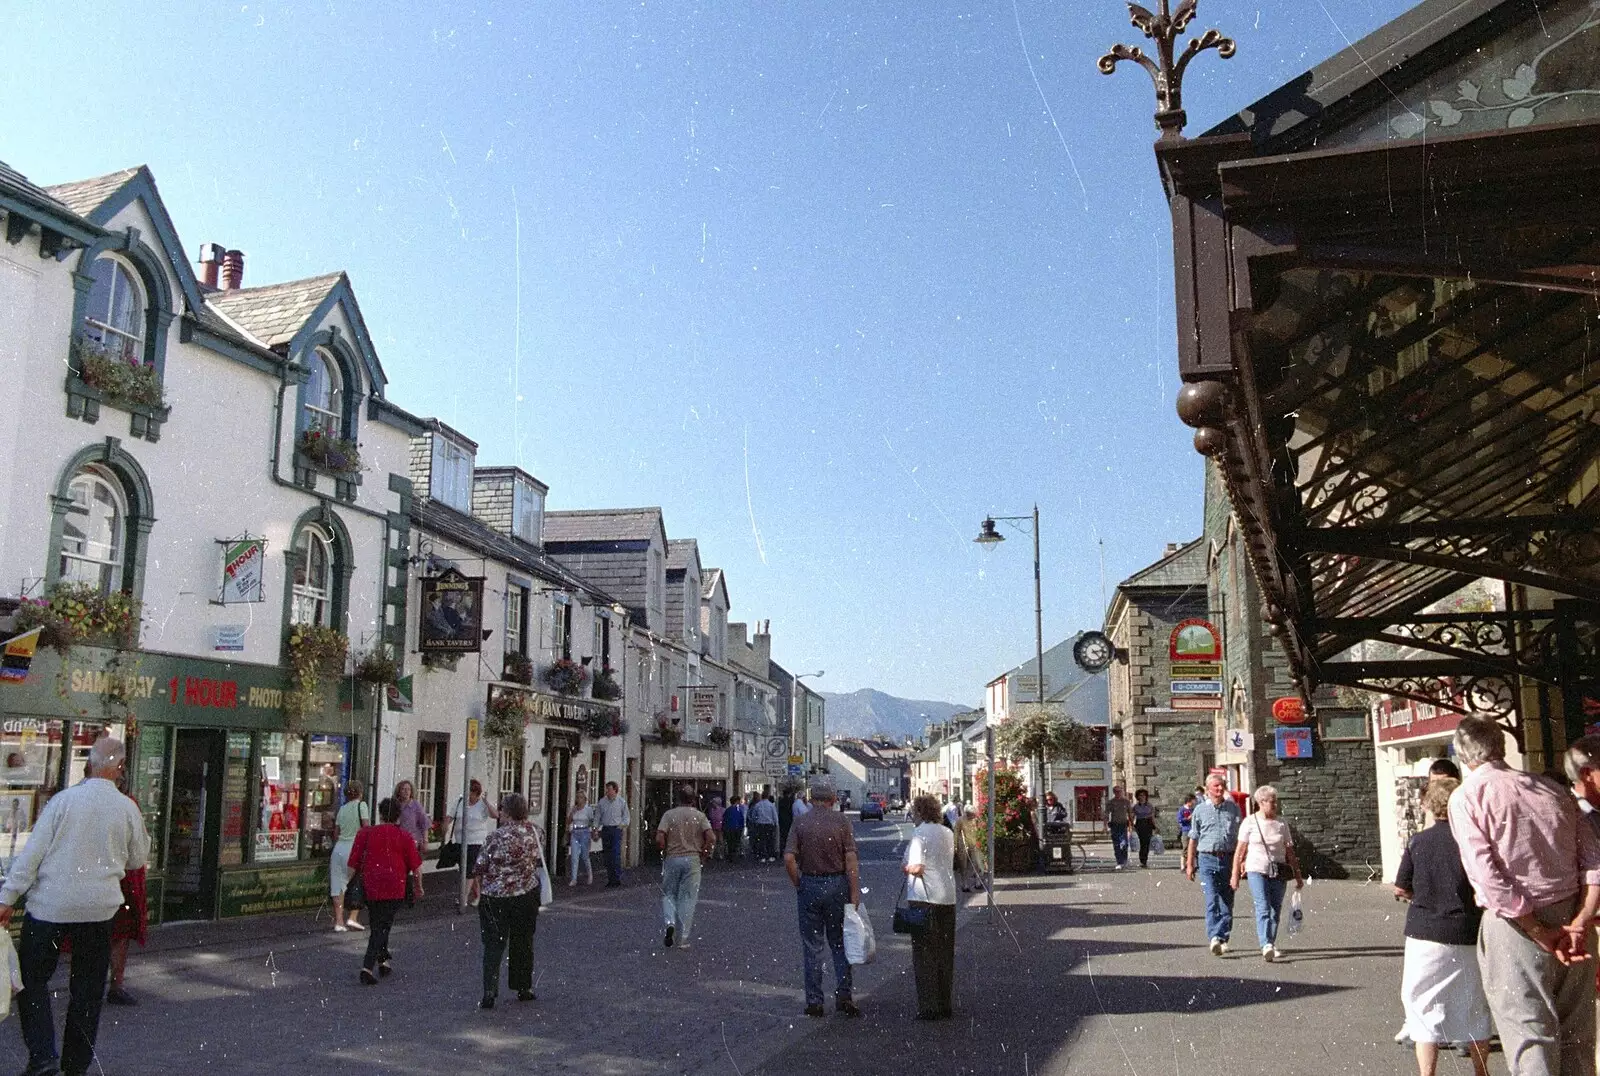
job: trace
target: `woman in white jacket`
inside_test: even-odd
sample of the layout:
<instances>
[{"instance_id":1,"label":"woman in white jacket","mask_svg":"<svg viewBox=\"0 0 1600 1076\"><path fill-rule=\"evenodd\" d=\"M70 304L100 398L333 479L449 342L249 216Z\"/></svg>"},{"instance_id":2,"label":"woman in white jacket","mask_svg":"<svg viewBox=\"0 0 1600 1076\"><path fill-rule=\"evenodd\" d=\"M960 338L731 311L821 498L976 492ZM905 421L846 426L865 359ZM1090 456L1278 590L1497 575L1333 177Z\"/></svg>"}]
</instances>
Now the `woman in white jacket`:
<instances>
[{"instance_id":1,"label":"woman in white jacket","mask_svg":"<svg viewBox=\"0 0 1600 1076\"><path fill-rule=\"evenodd\" d=\"M917 1020L934 1020L952 1017L957 887L954 872L954 833L942 824L940 805L932 795L916 796L911 807L912 821L916 824L902 869L907 876L907 900L912 906L928 910L928 927L923 933L913 935L913 963L918 1002Z\"/></svg>"}]
</instances>

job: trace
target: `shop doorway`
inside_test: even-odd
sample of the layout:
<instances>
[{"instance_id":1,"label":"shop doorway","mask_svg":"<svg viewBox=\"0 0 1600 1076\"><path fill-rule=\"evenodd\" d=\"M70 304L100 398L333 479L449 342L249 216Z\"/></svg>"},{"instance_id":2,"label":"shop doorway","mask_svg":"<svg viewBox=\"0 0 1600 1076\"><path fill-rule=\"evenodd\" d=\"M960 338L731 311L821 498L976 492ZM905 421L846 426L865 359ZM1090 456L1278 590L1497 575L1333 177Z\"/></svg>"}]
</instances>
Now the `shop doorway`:
<instances>
[{"instance_id":1,"label":"shop doorway","mask_svg":"<svg viewBox=\"0 0 1600 1076\"><path fill-rule=\"evenodd\" d=\"M221 730L181 729L176 730L162 920L211 919L215 911L221 837L221 813L225 737Z\"/></svg>"},{"instance_id":2,"label":"shop doorway","mask_svg":"<svg viewBox=\"0 0 1600 1076\"><path fill-rule=\"evenodd\" d=\"M547 781L545 825L551 858L555 865L554 877L566 877L570 855L565 825L568 813L571 764L571 752L564 749L550 751Z\"/></svg>"}]
</instances>

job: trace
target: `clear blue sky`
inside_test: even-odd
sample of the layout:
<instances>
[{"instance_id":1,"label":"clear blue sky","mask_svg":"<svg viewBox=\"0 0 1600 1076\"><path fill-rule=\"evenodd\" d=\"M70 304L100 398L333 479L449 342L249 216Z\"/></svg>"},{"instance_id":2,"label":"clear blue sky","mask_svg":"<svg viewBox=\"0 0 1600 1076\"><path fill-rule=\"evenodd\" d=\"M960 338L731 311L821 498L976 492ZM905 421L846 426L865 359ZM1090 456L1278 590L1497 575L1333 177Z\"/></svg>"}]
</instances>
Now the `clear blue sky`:
<instances>
[{"instance_id":1,"label":"clear blue sky","mask_svg":"<svg viewBox=\"0 0 1600 1076\"><path fill-rule=\"evenodd\" d=\"M482 4L49 2L0 8L0 38L11 46L0 76L0 158L44 184L149 164L192 258L203 241L244 249L247 285L348 270L400 405L445 419L480 442L479 464L521 463L551 485L551 508L662 505L671 537L699 537L705 563L728 571L736 620L772 619L777 659L796 669L827 669L821 687L976 702L986 680L1032 654L1031 555L1024 534L989 552L971 542L984 515L1043 511L1046 645L1103 618L1103 591L1200 529L1201 463L1176 415L1170 228L1151 152L1153 91L1138 69L1103 78L1093 62L1112 42L1142 43L1118 0L858 0L799 3L539 1ZM1195 134L1404 11L1405 0L1203 1L1196 31L1215 25L1239 40L1238 57L1191 64L1186 98Z\"/></svg>"}]
</instances>

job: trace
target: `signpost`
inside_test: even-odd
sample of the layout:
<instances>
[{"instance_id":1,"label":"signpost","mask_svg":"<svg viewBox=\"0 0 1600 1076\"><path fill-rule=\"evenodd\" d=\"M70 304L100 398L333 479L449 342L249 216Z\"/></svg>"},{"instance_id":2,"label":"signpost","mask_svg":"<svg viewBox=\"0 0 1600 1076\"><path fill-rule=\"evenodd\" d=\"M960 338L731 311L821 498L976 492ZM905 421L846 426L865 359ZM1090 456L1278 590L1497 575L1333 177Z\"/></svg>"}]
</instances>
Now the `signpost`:
<instances>
[{"instance_id":1,"label":"signpost","mask_svg":"<svg viewBox=\"0 0 1600 1076\"><path fill-rule=\"evenodd\" d=\"M1198 617L1179 622L1170 633L1169 642L1171 708L1175 710L1222 710L1223 683L1222 650L1219 631L1208 621Z\"/></svg>"}]
</instances>

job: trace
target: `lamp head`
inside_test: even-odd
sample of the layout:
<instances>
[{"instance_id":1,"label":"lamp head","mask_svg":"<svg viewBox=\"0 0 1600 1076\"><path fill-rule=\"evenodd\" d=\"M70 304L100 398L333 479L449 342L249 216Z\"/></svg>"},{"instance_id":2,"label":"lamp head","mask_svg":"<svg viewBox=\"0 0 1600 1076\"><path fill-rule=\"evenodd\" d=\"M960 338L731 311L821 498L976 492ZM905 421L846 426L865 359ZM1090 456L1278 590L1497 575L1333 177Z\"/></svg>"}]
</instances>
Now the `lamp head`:
<instances>
[{"instance_id":1,"label":"lamp head","mask_svg":"<svg viewBox=\"0 0 1600 1076\"><path fill-rule=\"evenodd\" d=\"M999 533L993 518L987 518L982 522L981 533L973 542L981 545L992 546L1005 540L1004 536Z\"/></svg>"}]
</instances>

